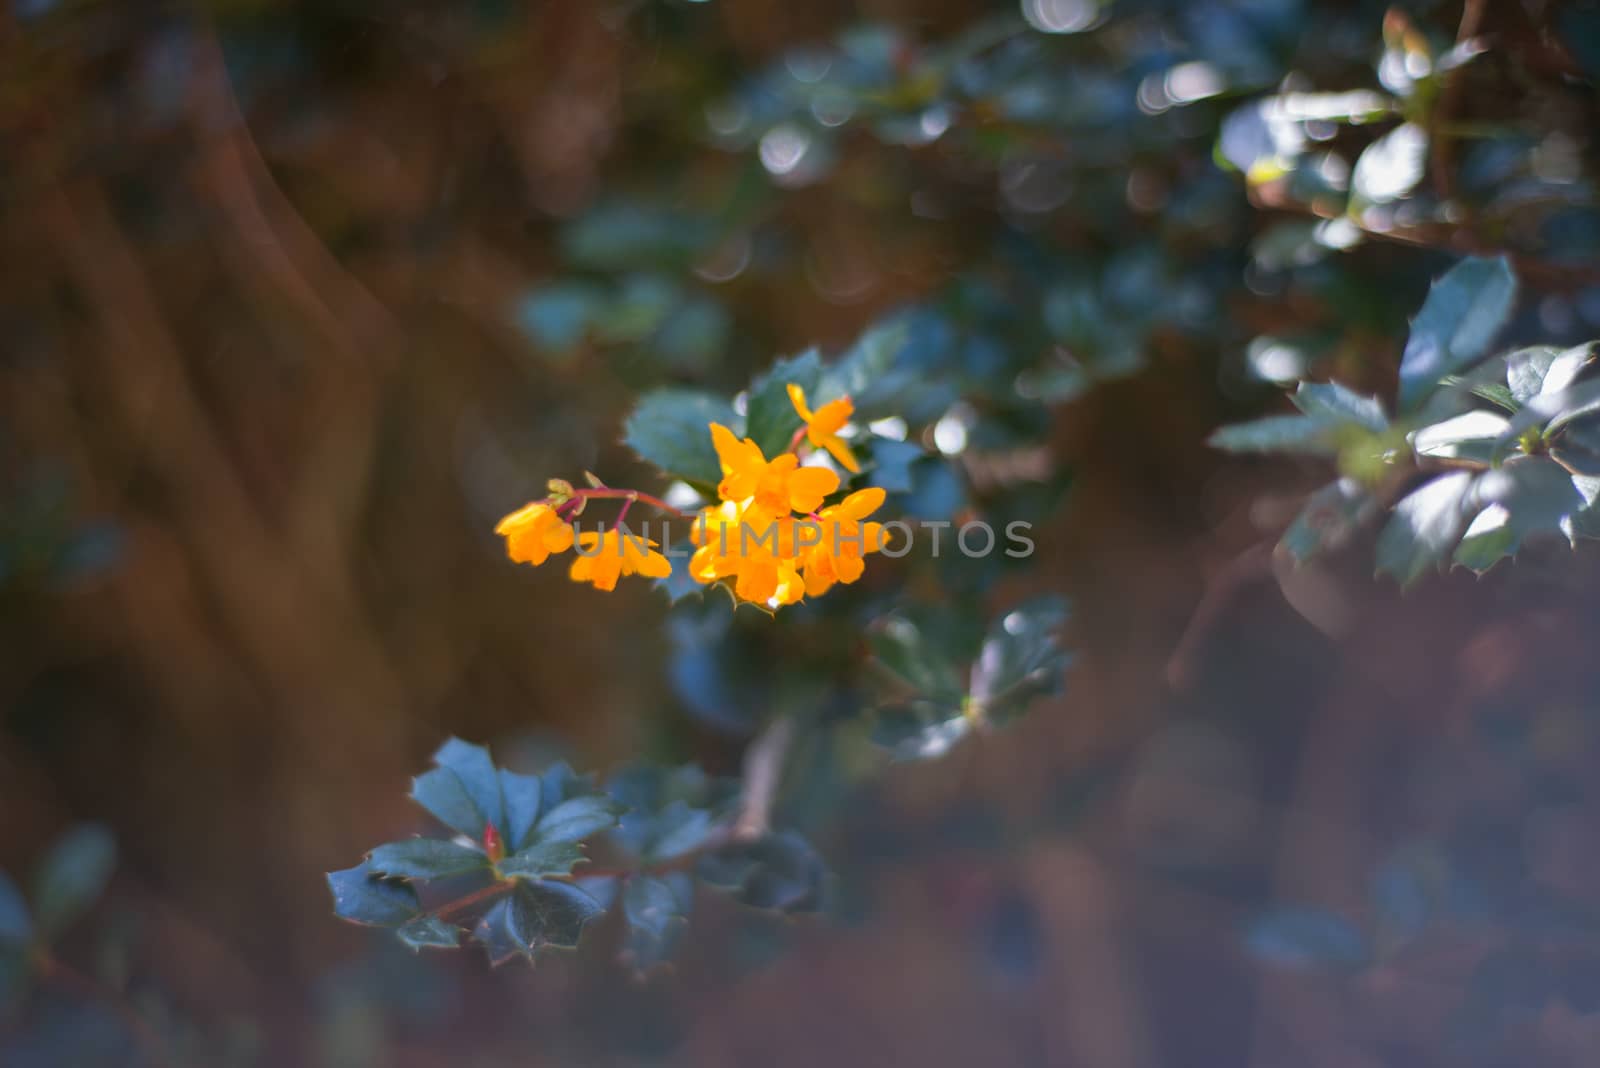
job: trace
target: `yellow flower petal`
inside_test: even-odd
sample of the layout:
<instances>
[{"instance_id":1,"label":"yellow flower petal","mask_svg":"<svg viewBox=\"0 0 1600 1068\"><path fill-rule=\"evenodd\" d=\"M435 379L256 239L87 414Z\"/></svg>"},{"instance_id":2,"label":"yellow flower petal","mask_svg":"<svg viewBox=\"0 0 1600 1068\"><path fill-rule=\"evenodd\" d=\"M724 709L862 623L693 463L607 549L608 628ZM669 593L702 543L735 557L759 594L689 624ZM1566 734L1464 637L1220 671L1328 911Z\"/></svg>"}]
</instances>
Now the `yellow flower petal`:
<instances>
[{"instance_id":1,"label":"yellow flower petal","mask_svg":"<svg viewBox=\"0 0 1600 1068\"><path fill-rule=\"evenodd\" d=\"M838 488L839 478L835 473L825 468L815 467L803 467L794 472L788 482L789 505L796 511L805 513L814 512L824 499Z\"/></svg>"},{"instance_id":2,"label":"yellow flower petal","mask_svg":"<svg viewBox=\"0 0 1600 1068\"><path fill-rule=\"evenodd\" d=\"M787 385L788 395L796 411L802 420L809 424L814 417L807 405L807 400L803 388L797 384L791 383Z\"/></svg>"},{"instance_id":3,"label":"yellow flower petal","mask_svg":"<svg viewBox=\"0 0 1600 1068\"><path fill-rule=\"evenodd\" d=\"M847 424L853 413L853 403L849 397L841 397L825 404L809 417L802 415L808 423L808 430L815 442L817 437L834 434Z\"/></svg>"},{"instance_id":4,"label":"yellow flower petal","mask_svg":"<svg viewBox=\"0 0 1600 1068\"><path fill-rule=\"evenodd\" d=\"M853 453L843 440L836 435L827 435L820 440L820 445L826 449L842 466L852 473L859 473L860 467Z\"/></svg>"},{"instance_id":5,"label":"yellow flower petal","mask_svg":"<svg viewBox=\"0 0 1600 1068\"><path fill-rule=\"evenodd\" d=\"M886 491L879 487L871 487L850 494L834 508L828 510L851 520L860 520L876 511L886 501Z\"/></svg>"}]
</instances>

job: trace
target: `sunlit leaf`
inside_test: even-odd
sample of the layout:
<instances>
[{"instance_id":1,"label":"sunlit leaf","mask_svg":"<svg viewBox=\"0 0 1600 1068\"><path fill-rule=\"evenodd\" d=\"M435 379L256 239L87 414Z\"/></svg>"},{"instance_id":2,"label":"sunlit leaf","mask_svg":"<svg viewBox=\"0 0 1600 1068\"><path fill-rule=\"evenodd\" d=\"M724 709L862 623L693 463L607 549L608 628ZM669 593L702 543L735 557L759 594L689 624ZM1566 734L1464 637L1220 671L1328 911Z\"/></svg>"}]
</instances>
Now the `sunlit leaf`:
<instances>
[{"instance_id":1,"label":"sunlit leaf","mask_svg":"<svg viewBox=\"0 0 1600 1068\"><path fill-rule=\"evenodd\" d=\"M1412 324L1400 367L1399 406L1406 410L1417 408L1444 376L1466 369L1487 353L1490 344L1513 310L1518 285L1507 258L1467 258L1433 283L1423 307Z\"/></svg>"}]
</instances>

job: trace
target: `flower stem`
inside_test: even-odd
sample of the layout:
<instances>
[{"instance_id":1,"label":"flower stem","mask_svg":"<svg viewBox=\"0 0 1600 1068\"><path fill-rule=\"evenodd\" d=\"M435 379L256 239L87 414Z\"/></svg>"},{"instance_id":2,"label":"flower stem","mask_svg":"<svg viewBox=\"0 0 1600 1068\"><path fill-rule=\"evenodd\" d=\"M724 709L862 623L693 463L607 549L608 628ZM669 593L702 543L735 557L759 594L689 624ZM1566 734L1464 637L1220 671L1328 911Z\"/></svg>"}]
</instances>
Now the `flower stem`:
<instances>
[{"instance_id":1,"label":"flower stem","mask_svg":"<svg viewBox=\"0 0 1600 1068\"><path fill-rule=\"evenodd\" d=\"M592 499L618 499L626 501L622 514L626 513L627 507L635 500L680 519L690 519L691 515L668 504L659 498L637 490L605 487L595 488L573 489L573 500Z\"/></svg>"}]
</instances>

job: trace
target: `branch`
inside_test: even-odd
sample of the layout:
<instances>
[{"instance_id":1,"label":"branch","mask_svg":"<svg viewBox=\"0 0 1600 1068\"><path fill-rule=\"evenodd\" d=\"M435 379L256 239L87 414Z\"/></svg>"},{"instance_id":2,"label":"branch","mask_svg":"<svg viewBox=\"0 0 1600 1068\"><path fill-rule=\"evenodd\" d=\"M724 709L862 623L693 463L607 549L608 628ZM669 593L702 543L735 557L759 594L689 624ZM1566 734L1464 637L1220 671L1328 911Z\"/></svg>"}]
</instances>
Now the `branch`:
<instances>
[{"instance_id":1,"label":"branch","mask_svg":"<svg viewBox=\"0 0 1600 1068\"><path fill-rule=\"evenodd\" d=\"M782 779L783 768L794 733L794 720L790 717L784 716L773 720L746 749L743 768L743 794L740 813L733 827L732 836L737 841L750 841L761 837L769 829L772 808Z\"/></svg>"}]
</instances>

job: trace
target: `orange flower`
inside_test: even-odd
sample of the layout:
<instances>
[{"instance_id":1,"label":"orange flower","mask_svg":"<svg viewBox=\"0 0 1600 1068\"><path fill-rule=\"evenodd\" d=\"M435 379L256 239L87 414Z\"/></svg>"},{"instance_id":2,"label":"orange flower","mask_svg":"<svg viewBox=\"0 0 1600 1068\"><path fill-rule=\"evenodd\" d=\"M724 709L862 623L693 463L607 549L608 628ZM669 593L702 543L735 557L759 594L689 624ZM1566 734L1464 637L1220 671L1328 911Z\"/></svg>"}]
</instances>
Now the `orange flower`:
<instances>
[{"instance_id":1,"label":"orange flower","mask_svg":"<svg viewBox=\"0 0 1600 1068\"><path fill-rule=\"evenodd\" d=\"M662 554L653 551L657 542L613 529L602 533L584 532L577 536L581 554L572 563L568 576L574 581L591 583L599 590L610 591L614 589L620 576L636 574L656 578L666 578L671 572L671 564Z\"/></svg>"},{"instance_id":2,"label":"orange flower","mask_svg":"<svg viewBox=\"0 0 1600 1068\"><path fill-rule=\"evenodd\" d=\"M806 549L803 568L806 594L819 597L837 582L853 583L864 573L864 553L880 551L884 542L882 524L861 522L884 503L886 495L884 489L873 487L851 494L837 505L823 510L819 515L820 541Z\"/></svg>"},{"instance_id":3,"label":"orange flower","mask_svg":"<svg viewBox=\"0 0 1600 1068\"><path fill-rule=\"evenodd\" d=\"M806 425L806 435L812 446L826 449L844 468L853 473L860 473L859 463L838 433L849 421L854 412L853 403L848 396L838 398L823 405L814 412L809 409L803 387L791 382L787 387L788 394L797 412Z\"/></svg>"},{"instance_id":4,"label":"orange flower","mask_svg":"<svg viewBox=\"0 0 1600 1068\"><path fill-rule=\"evenodd\" d=\"M495 532L505 537L508 557L516 563L542 564L552 553L564 552L573 545L574 533L572 527L546 502L534 502L503 518L496 526Z\"/></svg>"},{"instance_id":5,"label":"orange flower","mask_svg":"<svg viewBox=\"0 0 1600 1068\"><path fill-rule=\"evenodd\" d=\"M739 439L724 425L711 423L710 430L723 475L717 494L726 501L751 502L771 516L787 515L791 510L807 513L815 510L828 495L838 488L839 478L834 472L818 467L800 467L796 455L785 452L769 462L759 446L750 439Z\"/></svg>"}]
</instances>

